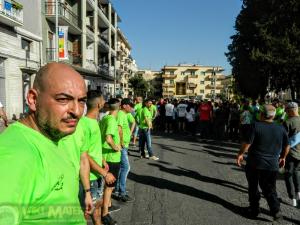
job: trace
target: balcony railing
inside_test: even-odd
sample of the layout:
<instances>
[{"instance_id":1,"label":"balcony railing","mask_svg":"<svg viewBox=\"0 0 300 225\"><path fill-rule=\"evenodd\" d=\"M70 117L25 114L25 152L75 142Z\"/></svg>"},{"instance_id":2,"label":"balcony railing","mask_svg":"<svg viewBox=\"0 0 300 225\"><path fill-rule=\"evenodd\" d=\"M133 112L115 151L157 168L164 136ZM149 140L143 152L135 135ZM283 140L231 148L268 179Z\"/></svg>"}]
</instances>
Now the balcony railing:
<instances>
[{"instance_id":1,"label":"balcony railing","mask_svg":"<svg viewBox=\"0 0 300 225\"><path fill-rule=\"evenodd\" d=\"M162 78L169 79L174 79L178 76L177 75L165 74L164 74L163 73Z\"/></svg>"},{"instance_id":2,"label":"balcony railing","mask_svg":"<svg viewBox=\"0 0 300 225\"><path fill-rule=\"evenodd\" d=\"M175 86L175 84L164 84L161 86L166 87L174 88Z\"/></svg>"},{"instance_id":3,"label":"balcony railing","mask_svg":"<svg viewBox=\"0 0 300 225\"><path fill-rule=\"evenodd\" d=\"M2 1L3 4L3 2L5 3L1 6L0 4L0 17L3 15L9 19L16 22L17 23L11 23L10 21L6 21L0 18L1 23L2 22L8 25L15 26L24 24L23 23L23 5L15 1L7 2L9 1Z\"/></svg>"},{"instance_id":4,"label":"balcony railing","mask_svg":"<svg viewBox=\"0 0 300 225\"><path fill-rule=\"evenodd\" d=\"M192 83L188 83L188 87L191 88L196 88L197 86L197 84Z\"/></svg>"},{"instance_id":5,"label":"balcony railing","mask_svg":"<svg viewBox=\"0 0 300 225\"><path fill-rule=\"evenodd\" d=\"M81 66L82 64L82 59L80 54L72 52L73 51L68 51L68 59L66 60L62 60L74 65ZM48 62L55 61L56 57L56 49L54 48L46 48L46 61Z\"/></svg>"},{"instance_id":6,"label":"balcony railing","mask_svg":"<svg viewBox=\"0 0 300 225\"><path fill-rule=\"evenodd\" d=\"M69 8L63 3L62 2L58 2L58 15L62 17L68 21L73 25L80 28L81 26L81 21L80 17ZM55 16L56 14L56 3L51 1L52 2L46 1L45 4L45 14L49 16Z\"/></svg>"},{"instance_id":7,"label":"balcony railing","mask_svg":"<svg viewBox=\"0 0 300 225\"><path fill-rule=\"evenodd\" d=\"M56 52L56 48L46 48L46 61L48 62L55 61L57 53Z\"/></svg>"}]
</instances>

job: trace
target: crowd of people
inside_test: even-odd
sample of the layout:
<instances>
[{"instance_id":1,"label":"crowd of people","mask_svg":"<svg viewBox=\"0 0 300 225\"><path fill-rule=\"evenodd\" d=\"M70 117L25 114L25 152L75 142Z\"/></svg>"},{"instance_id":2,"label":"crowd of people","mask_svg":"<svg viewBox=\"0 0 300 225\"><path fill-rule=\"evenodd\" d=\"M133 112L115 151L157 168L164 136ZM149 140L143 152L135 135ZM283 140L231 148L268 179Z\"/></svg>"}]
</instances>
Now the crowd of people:
<instances>
[{"instance_id":1,"label":"crowd of people","mask_svg":"<svg viewBox=\"0 0 300 225\"><path fill-rule=\"evenodd\" d=\"M110 212L120 210L119 206L112 204L112 199L123 202L133 202L134 198L125 187L130 168L128 153L129 146L138 147L141 159L159 160L152 147L152 132L176 133L184 135L198 136L202 139L229 140L242 143L237 159L237 165L242 164L244 154L248 151L247 164L245 169L249 187L250 216L255 217L259 214L259 184L269 204L271 213L275 219L280 218L280 205L276 191L276 177L279 167L285 167L285 180L288 193L294 207L300 204L300 122L297 103L291 102L284 104L275 99L272 104L244 101L238 102L220 102L167 99L153 100L140 97L132 98L112 98L106 101L99 91L86 91L86 86L80 74L66 64L50 63L41 68L37 74L32 88L28 91L27 100L29 111L25 117L10 125L0 136L0 179L2 183L0 195L0 210L7 212L1 219L21 224L86 224L86 219L91 218L94 225L114 225L118 223L111 217ZM0 114L8 124L3 108Z\"/></svg>"}]
</instances>

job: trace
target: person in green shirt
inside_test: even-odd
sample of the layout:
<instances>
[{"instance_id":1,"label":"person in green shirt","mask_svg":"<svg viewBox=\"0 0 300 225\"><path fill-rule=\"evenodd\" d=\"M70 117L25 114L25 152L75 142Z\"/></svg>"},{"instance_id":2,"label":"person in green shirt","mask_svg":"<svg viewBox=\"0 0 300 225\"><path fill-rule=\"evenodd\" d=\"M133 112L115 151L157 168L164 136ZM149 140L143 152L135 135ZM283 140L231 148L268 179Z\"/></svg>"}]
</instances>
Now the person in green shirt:
<instances>
[{"instance_id":1,"label":"person in green shirt","mask_svg":"<svg viewBox=\"0 0 300 225\"><path fill-rule=\"evenodd\" d=\"M145 158L146 157L145 150L145 143L147 146L148 153L149 155L149 159L156 160L160 159L153 154L153 153L151 141L152 118L151 112L149 110L152 104L152 100L148 99L144 101L143 107L139 113L138 115L139 121L139 150L141 154L141 158Z\"/></svg>"},{"instance_id":2,"label":"person in green shirt","mask_svg":"<svg viewBox=\"0 0 300 225\"><path fill-rule=\"evenodd\" d=\"M120 107L120 103L118 99L113 98L108 101L108 106L109 114L104 117L103 118L100 123L101 134L102 144L102 154L108 165L110 171L114 176L117 180L119 175L121 156L121 150L120 139L117 122L117 115ZM104 191L102 218L103 224L106 217L112 222L109 224L114 224L115 221L111 219L109 214L108 209L111 204L111 199L112 191L114 190L115 182L110 184L106 184Z\"/></svg>"},{"instance_id":3,"label":"person in green shirt","mask_svg":"<svg viewBox=\"0 0 300 225\"><path fill-rule=\"evenodd\" d=\"M75 136L75 140L73 142L75 143L80 147L81 151L87 152L91 169L90 178L90 189L85 189L81 183L80 188L79 197L82 205L84 208L84 204L83 200L87 193L91 193L94 205L94 208L92 216L93 223L96 225L101 225L101 214L102 198L104 186L104 181L108 183L112 183L115 181L115 177L108 171L108 166L106 162L102 158L102 147L101 134L97 119L99 116L100 111L103 107L104 103L104 99L101 93L97 91L92 90L87 93L87 111L86 115L80 119L79 124L76 130L75 134L77 134L78 130L82 130L84 135L83 137L84 143L80 145L78 143L78 139L80 139L80 136Z\"/></svg>"},{"instance_id":4,"label":"person in green shirt","mask_svg":"<svg viewBox=\"0 0 300 225\"><path fill-rule=\"evenodd\" d=\"M135 98L134 114L137 125L139 123L138 118L138 114L139 114L141 110L143 105L142 106L143 98L139 96ZM136 125L135 130L133 136L133 147L136 147L137 138L139 134L139 127L137 126Z\"/></svg>"},{"instance_id":5,"label":"person in green shirt","mask_svg":"<svg viewBox=\"0 0 300 225\"><path fill-rule=\"evenodd\" d=\"M78 197L79 180L78 175L78 162L68 155L70 151L60 149L58 143L60 139L73 133L83 112L86 99L86 85L80 74L66 64L56 63L49 63L40 69L36 75L33 86L28 92L27 101L30 111L26 117L8 127L0 136L0 177L1 183L0 202L0 224L37 225L53 224L68 225L82 225L86 224L80 205Z\"/></svg>"},{"instance_id":6,"label":"person in green shirt","mask_svg":"<svg viewBox=\"0 0 300 225\"><path fill-rule=\"evenodd\" d=\"M121 155L120 170L118 179L115 187L115 191L116 199L120 201L126 202L130 202L134 200L133 198L129 196L126 192L126 182L128 174L130 170L130 165L128 157L128 149L133 129L130 125L131 123L134 128L135 124L135 121L131 113L133 109L133 104L129 98L126 98L121 101L121 108L118 113L117 118L118 125L120 138L121 148L122 146Z\"/></svg>"}]
</instances>

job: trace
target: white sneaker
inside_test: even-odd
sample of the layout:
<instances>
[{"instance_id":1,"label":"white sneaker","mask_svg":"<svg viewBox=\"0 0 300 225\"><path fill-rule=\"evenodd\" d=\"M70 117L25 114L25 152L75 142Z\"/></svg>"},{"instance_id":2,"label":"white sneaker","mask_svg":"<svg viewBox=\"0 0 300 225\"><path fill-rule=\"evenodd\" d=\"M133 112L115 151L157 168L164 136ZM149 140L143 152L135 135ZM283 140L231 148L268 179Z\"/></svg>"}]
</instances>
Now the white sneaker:
<instances>
[{"instance_id":1,"label":"white sneaker","mask_svg":"<svg viewBox=\"0 0 300 225\"><path fill-rule=\"evenodd\" d=\"M151 157L148 158L155 161L159 160L159 158L155 156L151 156Z\"/></svg>"},{"instance_id":2,"label":"white sneaker","mask_svg":"<svg viewBox=\"0 0 300 225\"><path fill-rule=\"evenodd\" d=\"M292 199L292 205L293 207L297 207L297 200L296 199Z\"/></svg>"}]
</instances>

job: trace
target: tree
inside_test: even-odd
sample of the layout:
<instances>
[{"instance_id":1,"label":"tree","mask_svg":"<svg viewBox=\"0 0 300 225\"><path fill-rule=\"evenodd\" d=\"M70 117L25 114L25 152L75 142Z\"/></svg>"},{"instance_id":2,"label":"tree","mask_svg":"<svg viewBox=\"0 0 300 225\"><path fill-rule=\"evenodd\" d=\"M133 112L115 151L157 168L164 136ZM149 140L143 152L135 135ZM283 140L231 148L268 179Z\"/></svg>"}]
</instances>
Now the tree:
<instances>
[{"instance_id":1,"label":"tree","mask_svg":"<svg viewBox=\"0 0 300 225\"><path fill-rule=\"evenodd\" d=\"M244 0L241 11L236 20L235 26L236 34L231 37L232 43L228 46L229 52L225 54L233 68L233 74L237 83L238 89L244 96L253 98L264 97L269 86L270 90L279 91L289 89L299 91L300 78L298 74L300 67L300 0Z\"/></svg>"},{"instance_id":2,"label":"tree","mask_svg":"<svg viewBox=\"0 0 300 225\"><path fill-rule=\"evenodd\" d=\"M129 79L129 83L132 87L134 92L134 95L137 96L147 97L147 93L149 90L149 85L145 79L140 75L135 75L135 76Z\"/></svg>"}]
</instances>

